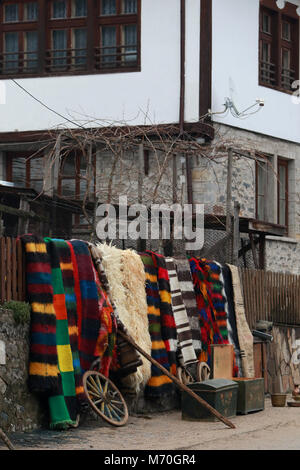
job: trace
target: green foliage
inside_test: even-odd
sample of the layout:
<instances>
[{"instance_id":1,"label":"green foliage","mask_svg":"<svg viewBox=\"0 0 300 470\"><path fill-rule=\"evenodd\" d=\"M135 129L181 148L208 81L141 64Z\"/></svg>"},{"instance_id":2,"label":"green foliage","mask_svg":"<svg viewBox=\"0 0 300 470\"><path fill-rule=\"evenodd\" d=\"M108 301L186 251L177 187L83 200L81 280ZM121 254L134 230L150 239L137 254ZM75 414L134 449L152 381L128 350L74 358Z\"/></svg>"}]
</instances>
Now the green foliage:
<instances>
[{"instance_id":1,"label":"green foliage","mask_svg":"<svg viewBox=\"0 0 300 470\"><path fill-rule=\"evenodd\" d=\"M8 301L3 304L4 309L5 308L13 311L14 319L17 324L24 324L29 323L30 319L30 314L31 310L30 305L29 303L17 301Z\"/></svg>"}]
</instances>

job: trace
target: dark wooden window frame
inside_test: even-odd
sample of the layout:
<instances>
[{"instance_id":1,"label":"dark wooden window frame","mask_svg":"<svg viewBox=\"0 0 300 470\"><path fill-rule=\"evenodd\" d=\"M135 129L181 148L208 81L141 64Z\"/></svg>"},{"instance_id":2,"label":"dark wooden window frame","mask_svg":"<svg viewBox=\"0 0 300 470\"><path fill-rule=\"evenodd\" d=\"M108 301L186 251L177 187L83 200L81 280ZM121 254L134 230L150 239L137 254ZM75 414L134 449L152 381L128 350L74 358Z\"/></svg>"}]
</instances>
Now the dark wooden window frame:
<instances>
[{"instance_id":1,"label":"dark wooden window frame","mask_svg":"<svg viewBox=\"0 0 300 470\"><path fill-rule=\"evenodd\" d=\"M294 93L293 88L288 89L282 85L282 50L285 49L290 51L291 68L294 70L294 76L291 80L299 80L299 17L296 12L297 6L287 2L285 8L281 10L277 7L275 0L260 0L259 25L259 85L290 94ZM270 44L271 52L271 60L274 65L274 83L272 84L263 80L262 73L262 66L261 62L262 54L262 42L264 41ZM273 34L270 35L262 31L262 17L263 13L268 13L272 19ZM290 23L292 36L291 41L282 40L282 24L287 21Z\"/></svg>"},{"instance_id":2,"label":"dark wooden window frame","mask_svg":"<svg viewBox=\"0 0 300 470\"><path fill-rule=\"evenodd\" d=\"M285 210L286 217L285 220L286 233L288 232L289 220L289 207L288 209L289 203L289 160L281 158L277 158L277 175L274 176L277 178L277 223L279 226L280 215L279 210L280 212L280 195L279 166L284 166L286 170L286 179L285 183L286 187ZM255 215L258 219L258 165L264 163L261 161L256 161L255 164ZM268 197L265 191L264 197ZM266 161L265 165L269 164ZM267 186L266 186L266 190L267 192ZM264 221L267 222L269 221Z\"/></svg>"},{"instance_id":3,"label":"dark wooden window frame","mask_svg":"<svg viewBox=\"0 0 300 470\"><path fill-rule=\"evenodd\" d=\"M9 4L29 2L33 0L5 0L0 6L0 78L16 78L52 76L79 75L110 73L117 73L136 72L141 70L141 0L137 0L137 14L126 14L121 11L122 0L116 0L117 10L117 15L100 15L101 9L101 0L87 0L87 17L70 17L59 19L51 19L51 0L36 0L38 4L38 20L34 22L22 21L11 23L4 23L4 5ZM18 73L12 72L6 73L2 68L4 48L4 36L5 32L25 32L35 30L38 34L38 69L34 72L29 72L21 71ZM76 68L72 67L70 56L68 56L68 65L61 71L53 71L49 65L49 55L52 49L51 38L51 31L54 29L64 29L68 30L68 49L71 49L70 38L70 29L87 28L87 43L86 66ZM101 26L116 26L117 30L117 54L119 58L124 47L121 43L121 27L127 25L133 24L137 25L137 58L135 62L131 64L127 60L126 64L120 60L117 66L110 66L101 67L101 62L99 66L99 52L101 49L101 39L100 30ZM24 54L24 43L19 42L19 60L21 61ZM67 0L67 15L70 14L70 10L71 0Z\"/></svg>"},{"instance_id":4,"label":"dark wooden window frame","mask_svg":"<svg viewBox=\"0 0 300 470\"><path fill-rule=\"evenodd\" d=\"M285 189L286 187L285 194L285 222L286 230L288 230L288 226L289 212L288 208L289 202L289 169L288 160L282 159L283 158L278 158L277 169L278 176L277 185L277 222L279 225L280 215L280 190L279 171L279 167L281 166L285 168Z\"/></svg>"},{"instance_id":5,"label":"dark wooden window frame","mask_svg":"<svg viewBox=\"0 0 300 470\"><path fill-rule=\"evenodd\" d=\"M34 157L32 152L27 151L23 152L19 151L11 152L13 151L9 151L5 152L6 164L6 179L10 182L14 182L13 167L12 163L14 158L20 158L20 157L24 158L24 163L26 170L26 175L25 188L32 188L32 181L42 181L43 177L39 178L31 179L31 159L43 158L43 154L34 153Z\"/></svg>"},{"instance_id":6,"label":"dark wooden window frame","mask_svg":"<svg viewBox=\"0 0 300 470\"><path fill-rule=\"evenodd\" d=\"M80 152L74 151L75 157L75 175L64 175L64 164L70 154L65 155L62 160L58 176L57 192L58 196L62 197L67 198L72 201L81 202L80 195L80 182L82 179L80 176L80 161L81 157ZM63 180L71 180L75 181L75 192L74 197L67 197L62 194L62 184ZM95 152L92 156L92 162L94 170L93 173L91 194L95 199L96 185L96 155ZM82 227L86 225L81 223L79 214L74 214L74 227Z\"/></svg>"}]
</instances>

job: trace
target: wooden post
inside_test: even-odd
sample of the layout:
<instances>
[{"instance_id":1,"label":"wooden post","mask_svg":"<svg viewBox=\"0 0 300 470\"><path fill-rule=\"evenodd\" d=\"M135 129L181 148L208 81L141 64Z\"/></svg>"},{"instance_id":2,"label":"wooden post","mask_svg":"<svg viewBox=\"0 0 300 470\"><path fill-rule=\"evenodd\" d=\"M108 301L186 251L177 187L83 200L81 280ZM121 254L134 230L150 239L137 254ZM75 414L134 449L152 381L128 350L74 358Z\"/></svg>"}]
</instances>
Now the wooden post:
<instances>
[{"instance_id":1,"label":"wooden post","mask_svg":"<svg viewBox=\"0 0 300 470\"><path fill-rule=\"evenodd\" d=\"M144 147L143 143L140 143L138 147L138 203L142 205L143 199L143 187L144 167ZM139 238L138 243L138 247L139 251L145 251L146 247L146 240Z\"/></svg>"},{"instance_id":2,"label":"wooden post","mask_svg":"<svg viewBox=\"0 0 300 470\"><path fill-rule=\"evenodd\" d=\"M232 149L229 149L228 153L227 174L227 182L226 203L226 232L229 234L231 231L232 199L232 170L233 154Z\"/></svg>"},{"instance_id":3,"label":"wooden post","mask_svg":"<svg viewBox=\"0 0 300 470\"><path fill-rule=\"evenodd\" d=\"M234 210L233 231L233 239L232 244L233 248L232 253L232 261L233 265L237 266L238 265L239 253L240 235L239 226L239 219L240 205L239 203L235 201L234 206Z\"/></svg>"},{"instance_id":4,"label":"wooden post","mask_svg":"<svg viewBox=\"0 0 300 470\"><path fill-rule=\"evenodd\" d=\"M148 354L134 342L134 340L119 329L118 334L134 347L134 348L154 365L158 368L176 384L180 389L184 391L190 395L203 406L209 410L212 414L225 424L231 428L236 429L233 423L223 416L203 399L194 392L184 384L182 383L172 374Z\"/></svg>"}]
</instances>

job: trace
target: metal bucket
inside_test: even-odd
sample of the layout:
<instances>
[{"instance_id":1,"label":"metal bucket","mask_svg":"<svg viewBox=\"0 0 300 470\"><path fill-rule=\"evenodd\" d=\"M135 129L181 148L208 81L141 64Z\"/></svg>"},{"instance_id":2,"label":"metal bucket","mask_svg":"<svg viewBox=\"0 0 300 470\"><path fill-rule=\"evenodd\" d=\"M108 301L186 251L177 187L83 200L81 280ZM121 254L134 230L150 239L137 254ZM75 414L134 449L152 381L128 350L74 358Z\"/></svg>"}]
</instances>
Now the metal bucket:
<instances>
[{"instance_id":1,"label":"metal bucket","mask_svg":"<svg viewBox=\"0 0 300 470\"><path fill-rule=\"evenodd\" d=\"M271 394L271 398L272 406L277 407L283 407L287 404L286 403L287 394L281 393L274 393L276 394Z\"/></svg>"}]
</instances>

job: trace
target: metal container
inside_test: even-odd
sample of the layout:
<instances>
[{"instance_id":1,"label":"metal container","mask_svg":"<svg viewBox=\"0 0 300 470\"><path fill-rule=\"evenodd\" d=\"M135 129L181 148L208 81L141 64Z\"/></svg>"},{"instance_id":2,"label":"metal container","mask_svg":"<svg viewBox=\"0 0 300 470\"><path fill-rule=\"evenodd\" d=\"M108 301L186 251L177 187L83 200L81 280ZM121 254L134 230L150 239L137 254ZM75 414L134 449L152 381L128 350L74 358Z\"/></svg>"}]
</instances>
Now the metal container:
<instances>
[{"instance_id":1,"label":"metal container","mask_svg":"<svg viewBox=\"0 0 300 470\"><path fill-rule=\"evenodd\" d=\"M235 378L233 379L238 385L237 414L246 414L251 412L260 411L264 410L264 403L265 399L264 394L264 378Z\"/></svg>"},{"instance_id":2,"label":"metal container","mask_svg":"<svg viewBox=\"0 0 300 470\"><path fill-rule=\"evenodd\" d=\"M186 385L215 409L225 417L231 417L236 415L238 388L238 384L232 380L222 379L213 379L195 383ZM203 406L194 399L187 393L183 391L181 397L182 419L186 420L203 421L215 421L218 419L213 415Z\"/></svg>"}]
</instances>

